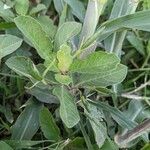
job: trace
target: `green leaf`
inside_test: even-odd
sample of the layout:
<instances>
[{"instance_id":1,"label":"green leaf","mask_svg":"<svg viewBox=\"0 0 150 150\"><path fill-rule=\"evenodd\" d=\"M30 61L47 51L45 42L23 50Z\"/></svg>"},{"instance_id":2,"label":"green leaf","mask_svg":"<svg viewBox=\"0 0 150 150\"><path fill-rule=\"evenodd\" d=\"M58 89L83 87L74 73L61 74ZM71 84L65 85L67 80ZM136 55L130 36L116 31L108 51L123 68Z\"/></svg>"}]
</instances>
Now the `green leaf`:
<instances>
[{"instance_id":1,"label":"green leaf","mask_svg":"<svg viewBox=\"0 0 150 150\"><path fill-rule=\"evenodd\" d=\"M145 56L145 52L144 48L143 43L140 39L133 34L127 36L127 40L132 44L130 45L134 45L133 46L141 55Z\"/></svg>"},{"instance_id":2,"label":"green leaf","mask_svg":"<svg viewBox=\"0 0 150 150\"><path fill-rule=\"evenodd\" d=\"M121 83L125 78L127 74L127 67L123 65L119 64L116 68L106 71L95 74L80 74L77 84L78 85L93 86L104 87L115 84Z\"/></svg>"},{"instance_id":3,"label":"green leaf","mask_svg":"<svg viewBox=\"0 0 150 150\"><path fill-rule=\"evenodd\" d=\"M57 126L53 117L49 110L45 107L43 107L40 113L40 123L41 129L46 139L47 138L48 140L52 140L57 141L60 139L60 132L58 126Z\"/></svg>"},{"instance_id":4,"label":"green leaf","mask_svg":"<svg viewBox=\"0 0 150 150\"><path fill-rule=\"evenodd\" d=\"M72 64L70 68L70 71L73 72L84 73L93 74L98 73L105 72L109 70L113 70L117 65L120 61L118 57L116 55L100 51L99 52L95 52L90 55L84 59L82 60L75 60Z\"/></svg>"},{"instance_id":5,"label":"green leaf","mask_svg":"<svg viewBox=\"0 0 150 150\"><path fill-rule=\"evenodd\" d=\"M1 150L13 150L8 144L3 141L0 141L0 146Z\"/></svg>"},{"instance_id":6,"label":"green leaf","mask_svg":"<svg viewBox=\"0 0 150 150\"><path fill-rule=\"evenodd\" d=\"M119 150L118 146L112 141L110 140L106 140L104 144L101 148L101 150Z\"/></svg>"},{"instance_id":7,"label":"green leaf","mask_svg":"<svg viewBox=\"0 0 150 150\"><path fill-rule=\"evenodd\" d=\"M94 34L99 20L99 18L106 5L107 1L108 0L89 0L86 13L83 26L80 38L80 44L86 41Z\"/></svg>"},{"instance_id":8,"label":"green leaf","mask_svg":"<svg viewBox=\"0 0 150 150\"><path fill-rule=\"evenodd\" d=\"M9 58L6 62L6 65L11 69L18 74L22 76L24 76L28 78L33 79L33 78L37 80L42 80L42 78L33 62L32 62L30 58L20 56L17 56Z\"/></svg>"},{"instance_id":9,"label":"green leaf","mask_svg":"<svg viewBox=\"0 0 150 150\"><path fill-rule=\"evenodd\" d=\"M69 92L69 91L66 90L64 86L60 86L62 87L58 87L54 88L53 93L53 94L57 96L60 101L60 116L62 120L68 128L72 128L74 126L78 123L80 119L78 111L76 106L75 101L73 97Z\"/></svg>"},{"instance_id":10,"label":"green leaf","mask_svg":"<svg viewBox=\"0 0 150 150\"><path fill-rule=\"evenodd\" d=\"M28 93L36 97L38 101L39 100L41 102L50 104L54 103L58 104L58 101L56 97L52 95L50 90L48 89L44 89L36 87L34 87L32 88L27 90Z\"/></svg>"},{"instance_id":11,"label":"green leaf","mask_svg":"<svg viewBox=\"0 0 150 150\"><path fill-rule=\"evenodd\" d=\"M70 40L71 37L73 37L79 33L81 29L81 24L76 22L66 22L62 24L59 28L57 32L55 37L54 48L55 51L59 49L61 45L65 44L68 40Z\"/></svg>"},{"instance_id":12,"label":"green leaf","mask_svg":"<svg viewBox=\"0 0 150 150\"><path fill-rule=\"evenodd\" d=\"M39 127L39 115L41 108L42 105L36 102L32 101L30 101L30 105L29 103L26 107L17 119L17 120L13 126L12 129L12 135L11 139L16 140L28 140L32 139L32 138L37 131Z\"/></svg>"},{"instance_id":13,"label":"green leaf","mask_svg":"<svg viewBox=\"0 0 150 150\"><path fill-rule=\"evenodd\" d=\"M72 9L74 15L83 22L85 14L85 9L84 5L81 1L77 0L64 0Z\"/></svg>"},{"instance_id":14,"label":"green leaf","mask_svg":"<svg viewBox=\"0 0 150 150\"><path fill-rule=\"evenodd\" d=\"M69 85L72 81L72 79L67 75L55 74L55 79L60 83L65 85Z\"/></svg>"},{"instance_id":15,"label":"green leaf","mask_svg":"<svg viewBox=\"0 0 150 150\"><path fill-rule=\"evenodd\" d=\"M135 29L139 30L146 31L150 32L150 20L149 22L150 14L150 10L146 10L148 11L142 11L120 17L104 22L101 26L96 32L84 45L84 47L86 47L92 43L96 40L102 41L103 40L113 33L117 31L129 29Z\"/></svg>"},{"instance_id":16,"label":"green leaf","mask_svg":"<svg viewBox=\"0 0 150 150\"><path fill-rule=\"evenodd\" d=\"M33 18L29 16L20 16L14 19L14 20L16 24L19 29L25 36L26 37L28 38L35 48L40 56L41 56L41 58L45 59L49 59L51 56L52 47L52 43L48 37L46 36L45 32L42 28L39 22ZM30 28L29 26L30 24Z\"/></svg>"},{"instance_id":17,"label":"green leaf","mask_svg":"<svg viewBox=\"0 0 150 150\"><path fill-rule=\"evenodd\" d=\"M0 35L0 59L1 59L6 56L12 53L18 49L21 45L22 43L22 39L19 38L15 36L7 34L3 35Z\"/></svg>"},{"instance_id":18,"label":"green leaf","mask_svg":"<svg viewBox=\"0 0 150 150\"><path fill-rule=\"evenodd\" d=\"M94 106L89 103L85 102L87 103L85 104L87 109L85 109L85 113L87 114L91 125L94 132L95 140L99 148L101 148L104 143L107 136L107 130L103 123L102 122L103 118L103 114L102 111L98 110L97 107Z\"/></svg>"},{"instance_id":19,"label":"green leaf","mask_svg":"<svg viewBox=\"0 0 150 150\"><path fill-rule=\"evenodd\" d=\"M138 5L138 0L136 3L133 1L129 0L125 0L119 1L121 0L116 0L114 3L113 8L111 13L110 18L111 19L117 18L124 15L130 14L135 12ZM116 53L116 55L120 56L121 54L121 53L123 42L125 38L127 31L128 30L123 30L125 31L116 32L112 34L112 35L105 39L105 48L107 51Z\"/></svg>"},{"instance_id":20,"label":"green leaf","mask_svg":"<svg viewBox=\"0 0 150 150\"><path fill-rule=\"evenodd\" d=\"M64 150L87 150L87 149L85 145L86 145L85 142L84 138L80 137L76 137L76 138L69 142L64 148Z\"/></svg>"},{"instance_id":21,"label":"green leaf","mask_svg":"<svg viewBox=\"0 0 150 150\"><path fill-rule=\"evenodd\" d=\"M149 150L150 148L150 144L146 144L141 150Z\"/></svg>"},{"instance_id":22,"label":"green leaf","mask_svg":"<svg viewBox=\"0 0 150 150\"><path fill-rule=\"evenodd\" d=\"M38 4L37 6L32 8L30 12L30 15L33 15L40 12L41 11L46 10L48 8L43 4Z\"/></svg>"},{"instance_id":23,"label":"green leaf","mask_svg":"<svg viewBox=\"0 0 150 150\"><path fill-rule=\"evenodd\" d=\"M133 14L124 16L122 17L118 17L120 18L114 19L106 22L101 26L105 26L105 30L107 30L107 32L112 32L117 30L121 28L132 28L145 31L150 31L149 25L150 23L149 19L150 15L150 11L140 11L142 12L137 12Z\"/></svg>"},{"instance_id":24,"label":"green leaf","mask_svg":"<svg viewBox=\"0 0 150 150\"><path fill-rule=\"evenodd\" d=\"M64 73L68 71L71 64L72 64L73 58L71 55L71 48L70 47L66 45L62 45L60 48L60 49L57 53L58 65L58 69L62 72Z\"/></svg>"},{"instance_id":25,"label":"green leaf","mask_svg":"<svg viewBox=\"0 0 150 150\"><path fill-rule=\"evenodd\" d=\"M54 5L56 10L59 14L60 15L63 9L64 5L64 1L60 0L54 0L53 3L54 1Z\"/></svg>"},{"instance_id":26,"label":"green leaf","mask_svg":"<svg viewBox=\"0 0 150 150\"><path fill-rule=\"evenodd\" d=\"M134 128L135 126L136 128L137 123L129 119L129 117L128 117L122 112L118 109L108 105L109 104L107 104L100 102L95 102L89 99L88 98L88 102L97 107L101 110L101 109L110 113L117 118L119 119L115 119L114 117L115 120L121 127L126 128L130 130Z\"/></svg>"},{"instance_id":27,"label":"green leaf","mask_svg":"<svg viewBox=\"0 0 150 150\"><path fill-rule=\"evenodd\" d=\"M29 7L29 0L15 0L15 8L16 12L20 15L26 15L28 11Z\"/></svg>"},{"instance_id":28,"label":"green leaf","mask_svg":"<svg viewBox=\"0 0 150 150\"><path fill-rule=\"evenodd\" d=\"M49 16L39 16L37 19L42 27L42 28L51 39L53 39L56 33L57 29L57 28L54 24L53 20L50 19Z\"/></svg>"}]
</instances>

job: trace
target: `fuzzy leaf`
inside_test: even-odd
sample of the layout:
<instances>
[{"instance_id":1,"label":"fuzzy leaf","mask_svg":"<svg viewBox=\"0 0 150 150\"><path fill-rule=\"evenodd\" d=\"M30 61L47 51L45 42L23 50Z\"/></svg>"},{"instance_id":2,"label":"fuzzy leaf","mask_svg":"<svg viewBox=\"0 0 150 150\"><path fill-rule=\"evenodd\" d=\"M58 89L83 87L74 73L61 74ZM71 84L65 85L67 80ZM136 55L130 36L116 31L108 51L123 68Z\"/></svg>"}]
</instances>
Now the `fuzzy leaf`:
<instances>
[{"instance_id":1,"label":"fuzzy leaf","mask_svg":"<svg viewBox=\"0 0 150 150\"><path fill-rule=\"evenodd\" d=\"M25 36L26 37L28 38L33 45L35 49L36 49L38 53L41 57L41 58L46 59L48 60L51 56L52 44L49 38L47 37L49 36L46 36L45 32L42 28L39 22L33 18L29 16L20 16L14 19L14 20L16 24L19 29ZM30 28L29 26L30 24Z\"/></svg>"},{"instance_id":2,"label":"fuzzy leaf","mask_svg":"<svg viewBox=\"0 0 150 150\"><path fill-rule=\"evenodd\" d=\"M60 83L65 85L69 85L72 81L72 79L67 75L56 74L55 77L56 80Z\"/></svg>"},{"instance_id":3,"label":"fuzzy leaf","mask_svg":"<svg viewBox=\"0 0 150 150\"><path fill-rule=\"evenodd\" d=\"M123 65L119 64L116 68L106 71L95 74L81 74L79 77L78 83L77 83L78 85L93 86L104 87L115 84L121 83L125 78L127 74L127 67Z\"/></svg>"},{"instance_id":4,"label":"fuzzy leaf","mask_svg":"<svg viewBox=\"0 0 150 150\"><path fill-rule=\"evenodd\" d=\"M65 125L69 128L71 128L75 126L79 121L80 119L78 111L73 97L69 92L69 91L66 90L64 86L60 86L62 87L57 87L53 90L53 94L57 96L60 101L60 116Z\"/></svg>"},{"instance_id":5,"label":"fuzzy leaf","mask_svg":"<svg viewBox=\"0 0 150 150\"><path fill-rule=\"evenodd\" d=\"M6 62L6 65L11 69L18 74L22 76L23 76L27 77L31 79L35 78L33 79L41 80L42 78L39 73L36 67L32 61L31 62L30 58L20 56L17 56L9 58Z\"/></svg>"},{"instance_id":6,"label":"fuzzy leaf","mask_svg":"<svg viewBox=\"0 0 150 150\"><path fill-rule=\"evenodd\" d=\"M86 58L82 60L75 60L72 64L70 68L71 73L72 72L85 73L91 74L103 72L110 70L113 70L117 65L120 61L118 57L113 54L106 53L101 51L102 52L98 51L100 52L95 52L90 55Z\"/></svg>"},{"instance_id":7,"label":"fuzzy leaf","mask_svg":"<svg viewBox=\"0 0 150 150\"><path fill-rule=\"evenodd\" d=\"M69 46L65 45L61 46L59 51L57 52L58 66L58 67L61 72L65 72L69 70L69 68L72 63L73 59L71 55L71 48Z\"/></svg>"},{"instance_id":8,"label":"fuzzy leaf","mask_svg":"<svg viewBox=\"0 0 150 150\"><path fill-rule=\"evenodd\" d=\"M5 35L0 35L0 59L1 59L6 56L12 53L20 47L22 43L22 39L21 39L17 37L12 35L7 34Z\"/></svg>"},{"instance_id":9,"label":"fuzzy leaf","mask_svg":"<svg viewBox=\"0 0 150 150\"><path fill-rule=\"evenodd\" d=\"M15 0L15 8L16 12L20 15L26 15L28 11L29 7L29 0Z\"/></svg>"}]
</instances>

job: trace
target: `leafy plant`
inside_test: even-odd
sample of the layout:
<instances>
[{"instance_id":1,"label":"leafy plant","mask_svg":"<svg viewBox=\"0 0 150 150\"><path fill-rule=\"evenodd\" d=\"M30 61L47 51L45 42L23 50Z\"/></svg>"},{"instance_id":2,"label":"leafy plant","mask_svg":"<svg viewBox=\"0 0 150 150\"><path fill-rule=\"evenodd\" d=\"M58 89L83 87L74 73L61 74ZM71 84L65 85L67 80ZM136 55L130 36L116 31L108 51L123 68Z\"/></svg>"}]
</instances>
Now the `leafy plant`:
<instances>
[{"instance_id":1,"label":"leafy plant","mask_svg":"<svg viewBox=\"0 0 150 150\"><path fill-rule=\"evenodd\" d=\"M8 147L10 149L32 148L43 149L87 149L92 150L99 149L106 150L111 149L115 150L122 148L136 149L138 146L142 147L150 141L148 136L150 129L149 116L149 91L147 87L150 85L149 80L149 61L150 55L148 39L150 28L150 10L134 12L141 8L140 1L124 0L123 1L117 0L91 0L87 1L73 0L58 0L50 1L44 0L40 1L18 0L13 1L8 0L0 2L0 16L2 21L0 28L2 35L0 35L0 57L2 61L1 75L5 76L5 83L2 82L1 87L3 91L3 105L0 105L0 110L6 118L12 117L11 110L5 112L5 108L6 99L11 100L16 99L14 111L20 114L13 124L7 119L8 123L4 122L1 118L2 125L1 126L11 134L11 140L3 140L0 144L3 148ZM135 62L130 59L135 57L138 64L139 54L144 60L143 64L140 69ZM144 83L140 86L136 88L131 83L138 84L141 77L144 78ZM128 54L126 46L132 46L132 50ZM107 11L107 7L112 7L111 15ZM143 73L134 75L132 71ZM144 88L144 96L139 96L143 91ZM144 37L143 33L147 33L147 37ZM4 85L9 83L8 87ZM137 68L133 70L133 66Z\"/></svg>"}]
</instances>

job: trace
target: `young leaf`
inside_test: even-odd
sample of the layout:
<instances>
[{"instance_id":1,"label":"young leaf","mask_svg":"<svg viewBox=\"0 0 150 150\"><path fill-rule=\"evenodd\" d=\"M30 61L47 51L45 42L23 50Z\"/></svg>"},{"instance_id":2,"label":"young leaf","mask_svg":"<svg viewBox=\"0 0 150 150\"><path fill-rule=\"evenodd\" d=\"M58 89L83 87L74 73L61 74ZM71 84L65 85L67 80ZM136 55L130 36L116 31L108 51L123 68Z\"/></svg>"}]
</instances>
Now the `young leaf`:
<instances>
[{"instance_id":1,"label":"young leaf","mask_svg":"<svg viewBox=\"0 0 150 150\"><path fill-rule=\"evenodd\" d=\"M45 32L42 28L39 22L33 18L29 16L20 16L14 19L14 20L16 24L19 29L25 36L26 37L28 38L35 48L40 56L41 56L41 58L49 60L48 59L51 57L52 43L48 37L49 36L46 36ZM30 24L30 28L29 26Z\"/></svg>"},{"instance_id":2,"label":"young leaf","mask_svg":"<svg viewBox=\"0 0 150 150\"><path fill-rule=\"evenodd\" d=\"M53 93L53 94L57 96L60 101L60 116L62 120L68 128L72 128L74 126L78 123L80 119L78 111L73 97L69 92L69 91L66 90L64 86L60 86L62 87L58 87L54 88Z\"/></svg>"},{"instance_id":3,"label":"young leaf","mask_svg":"<svg viewBox=\"0 0 150 150\"><path fill-rule=\"evenodd\" d=\"M49 110L45 107L43 107L40 113L40 123L41 129L45 137L49 140L58 141L60 138L60 132L58 126L57 126L53 117Z\"/></svg>"},{"instance_id":4,"label":"young leaf","mask_svg":"<svg viewBox=\"0 0 150 150\"><path fill-rule=\"evenodd\" d=\"M7 34L3 35L0 35L0 59L1 59L6 56L12 53L20 47L22 43L22 39L19 38L15 36Z\"/></svg>"},{"instance_id":5,"label":"young leaf","mask_svg":"<svg viewBox=\"0 0 150 150\"><path fill-rule=\"evenodd\" d=\"M81 24L76 22L66 22L62 24L59 28L55 36L54 49L55 51L59 49L61 45L65 44L68 40L70 40L71 37L73 37L79 33L81 29Z\"/></svg>"},{"instance_id":6,"label":"young leaf","mask_svg":"<svg viewBox=\"0 0 150 150\"><path fill-rule=\"evenodd\" d=\"M29 0L15 0L15 8L16 12L20 15L26 15L28 11L29 7Z\"/></svg>"},{"instance_id":7,"label":"young leaf","mask_svg":"<svg viewBox=\"0 0 150 150\"><path fill-rule=\"evenodd\" d=\"M60 83L65 85L69 85L72 81L72 79L67 75L55 74L55 79Z\"/></svg>"},{"instance_id":8,"label":"young leaf","mask_svg":"<svg viewBox=\"0 0 150 150\"><path fill-rule=\"evenodd\" d=\"M118 57L113 54L110 54L105 52L99 51L100 52L95 52L90 55L86 58L82 60L75 60L72 64L70 68L70 71L73 72L84 73L93 74L103 72L110 70L113 70L117 65L120 61Z\"/></svg>"},{"instance_id":9,"label":"young leaf","mask_svg":"<svg viewBox=\"0 0 150 150\"><path fill-rule=\"evenodd\" d=\"M37 80L42 80L42 78L39 73L36 67L33 62L32 62L30 58L19 56L14 56L16 57L12 57L7 60L6 63L7 66L18 74L22 76L24 76L28 78L33 79L33 78Z\"/></svg>"},{"instance_id":10,"label":"young leaf","mask_svg":"<svg viewBox=\"0 0 150 150\"><path fill-rule=\"evenodd\" d=\"M30 140L34 135L37 131L39 127L39 115L41 108L42 105L36 102L32 101L30 101L32 102L28 105L26 107L17 119L17 120L13 126L12 129L12 135L11 139L16 140Z\"/></svg>"},{"instance_id":11,"label":"young leaf","mask_svg":"<svg viewBox=\"0 0 150 150\"><path fill-rule=\"evenodd\" d=\"M58 66L59 70L64 73L69 70L70 65L72 64L73 58L71 55L71 48L70 47L66 45L63 45L59 48L61 49L57 52Z\"/></svg>"}]
</instances>

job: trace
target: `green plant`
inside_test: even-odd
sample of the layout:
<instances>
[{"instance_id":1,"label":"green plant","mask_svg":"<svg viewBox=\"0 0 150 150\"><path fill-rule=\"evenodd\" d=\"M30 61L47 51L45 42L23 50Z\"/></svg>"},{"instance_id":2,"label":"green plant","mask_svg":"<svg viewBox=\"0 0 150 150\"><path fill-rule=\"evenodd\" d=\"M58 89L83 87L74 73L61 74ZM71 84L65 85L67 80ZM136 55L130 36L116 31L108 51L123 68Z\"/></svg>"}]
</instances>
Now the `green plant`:
<instances>
[{"instance_id":1,"label":"green plant","mask_svg":"<svg viewBox=\"0 0 150 150\"><path fill-rule=\"evenodd\" d=\"M142 68L148 65L149 55L149 44L146 53L143 44L140 40L138 30L149 32L150 19L150 10L135 12L138 5L139 1L123 0L117 0L114 2L110 0L89 0L88 2L75 0L62 0L50 1L44 0L40 3L37 2L36 6L27 0L18 0L12 1L8 0L7 3L0 2L0 15L2 18L2 23L0 23L0 28L3 32L0 36L0 57L1 59L7 55L12 53L20 47L20 54L11 55L5 63L12 71L19 75L17 82L19 93L28 93L29 99L22 107L25 107L12 127L11 132L11 139L1 143L1 145L15 149L28 148L39 144L44 149L73 149L74 146L77 149L101 149L105 150L112 149L116 150L120 148L129 147L134 147L141 138L144 143L149 143L148 134L150 129L149 125L149 121L140 125L142 121L150 117L142 114L143 113L149 114L149 98L144 97L144 103L139 101L131 100L128 107L120 111L119 104L122 100L118 101L118 97L132 97L134 92L124 93L118 90L127 75L127 67L121 63L123 43L127 34L127 39L144 58L148 54ZM107 7L112 3L113 7L109 18L106 22L102 18ZM59 19L54 23L46 13L50 12L54 15L59 14ZM39 141L30 141L35 134L38 140L40 135L37 134L39 127L41 127L42 137ZM80 129L84 138L80 138L75 135L80 135ZM119 134L114 132L118 126ZM147 79L148 81L149 72L147 72ZM115 141L111 140L115 135ZM147 83L143 88L146 90ZM113 131L110 130L111 126L113 126ZM23 79L19 81L20 76ZM87 4L87 9L84 8ZM91 139L94 135L94 140ZM6 6L8 7L6 12ZM42 140L43 138L48 140Z\"/></svg>"}]
</instances>

